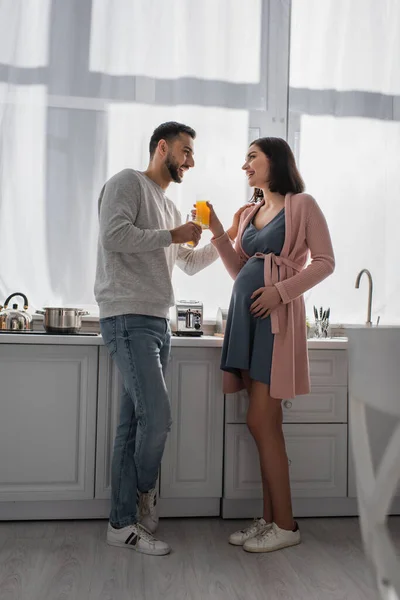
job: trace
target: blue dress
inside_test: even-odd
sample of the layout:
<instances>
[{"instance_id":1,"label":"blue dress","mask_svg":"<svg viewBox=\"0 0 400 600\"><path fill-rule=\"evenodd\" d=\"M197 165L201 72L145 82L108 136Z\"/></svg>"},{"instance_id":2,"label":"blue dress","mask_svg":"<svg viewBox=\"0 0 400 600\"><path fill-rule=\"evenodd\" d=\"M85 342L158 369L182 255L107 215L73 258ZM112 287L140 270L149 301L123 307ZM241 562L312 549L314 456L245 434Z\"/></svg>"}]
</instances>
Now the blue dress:
<instances>
[{"instance_id":1,"label":"blue dress","mask_svg":"<svg viewBox=\"0 0 400 600\"><path fill-rule=\"evenodd\" d=\"M265 254L272 253L279 256L283 247L285 236L285 210L284 208L264 227L259 231L251 221L242 236L242 246L246 254L251 257L240 271L234 283L227 321L222 353L221 369L240 376L240 370L248 370L250 378L270 385L270 380L274 335L271 330L271 321L270 317L263 319L253 316L250 312L250 306L255 301L250 299L254 291L265 286L264 277L264 260L253 256L258 252Z\"/></svg>"}]
</instances>

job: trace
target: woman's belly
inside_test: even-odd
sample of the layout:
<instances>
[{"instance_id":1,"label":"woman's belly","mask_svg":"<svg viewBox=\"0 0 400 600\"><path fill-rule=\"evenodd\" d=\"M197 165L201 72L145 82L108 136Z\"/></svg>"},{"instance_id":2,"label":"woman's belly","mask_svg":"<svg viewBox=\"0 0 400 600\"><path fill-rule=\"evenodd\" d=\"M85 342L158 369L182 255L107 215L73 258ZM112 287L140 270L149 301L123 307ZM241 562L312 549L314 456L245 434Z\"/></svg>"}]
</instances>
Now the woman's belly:
<instances>
[{"instance_id":1,"label":"woman's belly","mask_svg":"<svg viewBox=\"0 0 400 600\"><path fill-rule=\"evenodd\" d=\"M250 299L254 291L264 286L264 260L262 259L253 257L249 259L239 273L235 281L232 292L232 296L236 302L250 306L254 300Z\"/></svg>"}]
</instances>

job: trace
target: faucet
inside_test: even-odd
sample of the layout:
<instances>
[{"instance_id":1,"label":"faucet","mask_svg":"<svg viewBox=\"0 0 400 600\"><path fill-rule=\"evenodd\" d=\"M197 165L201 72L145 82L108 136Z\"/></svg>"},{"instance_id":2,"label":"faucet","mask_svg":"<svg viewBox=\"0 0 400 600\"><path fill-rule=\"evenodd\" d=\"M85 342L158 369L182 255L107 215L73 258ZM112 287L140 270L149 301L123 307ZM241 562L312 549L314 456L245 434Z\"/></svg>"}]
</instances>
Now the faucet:
<instances>
[{"instance_id":1,"label":"faucet","mask_svg":"<svg viewBox=\"0 0 400 600\"><path fill-rule=\"evenodd\" d=\"M369 283L368 300L368 308L366 325L371 326L372 324L371 316L372 310L372 298L373 288L372 275L368 269L364 269L359 272L356 280L355 287L357 289L359 289L360 281L364 273L367 275Z\"/></svg>"}]
</instances>

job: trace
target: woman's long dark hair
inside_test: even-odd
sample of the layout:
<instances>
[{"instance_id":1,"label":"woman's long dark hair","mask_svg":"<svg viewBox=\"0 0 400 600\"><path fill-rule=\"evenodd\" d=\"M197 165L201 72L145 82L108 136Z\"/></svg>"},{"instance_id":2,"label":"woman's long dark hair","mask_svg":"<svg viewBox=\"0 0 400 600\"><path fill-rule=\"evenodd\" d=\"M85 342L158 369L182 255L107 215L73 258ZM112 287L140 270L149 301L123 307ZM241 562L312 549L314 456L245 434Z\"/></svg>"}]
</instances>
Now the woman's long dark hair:
<instances>
[{"instance_id":1,"label":"woman's long dark hair","mask_svg":"<svg viewBox=\"0 0 400 600\"><path fill-rule=\"evenodd\" d=\"M294 194L304 192L305 188L304 182L298 170L292 150L285 140L281 138L269 137L264 137L253 141L250 146L255 145L267 156L270 162L270 169L268 185L271 192L276 192L284 196L289 193ZM263 198L263 193L261 189L255 188L251 202L256 202Z\"/></svg>"}]
</instances>

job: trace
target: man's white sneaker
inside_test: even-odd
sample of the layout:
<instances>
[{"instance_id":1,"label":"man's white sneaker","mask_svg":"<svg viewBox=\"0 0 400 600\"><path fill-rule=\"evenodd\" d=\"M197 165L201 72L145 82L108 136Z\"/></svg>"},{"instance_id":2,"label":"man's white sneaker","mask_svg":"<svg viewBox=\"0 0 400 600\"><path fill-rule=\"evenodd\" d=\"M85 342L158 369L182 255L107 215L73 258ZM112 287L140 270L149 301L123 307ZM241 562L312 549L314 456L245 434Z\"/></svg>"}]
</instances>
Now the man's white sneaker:
<instances>
[{"instance_id":1,"label":"man's white sneaker","mask_svg":"<svg viewBox=\"0 0 400 600\"><path fill-rule=\"evenodd\" d=\"M158 489L154 488L147 493L138 493L138 519L139 523L143 525L146 529L152 533L154 533L157 529L159 520L157 508L157 503L158 497L157 490Z\"/></svg>"},{"instance_id":2,"label":"man's white sneaker","mask_svg":"<svg viewBox=\"0 0 400 600\"><path fill-rule=\"evenodd\" d=\"M268 530L272 527L272 523L268 523L262 518L256 518L248 527L241 530L237 531L230 535L229 539L229 543L233 545L239 546L243 546L246 541Z\"/></svg>"},{"instance_id":3,"label":"man's white sneaker","mask_svg":"<svg viewBox=\"0 0 400 600\"><path fill-rule=\"evenodd\" d=\"M168 544L157 539L140 524L136 523L120 529L116 529L109 524L107 534L107 543L110 545L128 548L136 550L138 552L151 555L167 555L171 550Z\"/></svg>"},{"instance_id":4,"label":"man's white sneaker","mask_svg":"<svg viewBox=\"0 0 400 600\"><path fill-rule=\"evenodd\" d=\"M294 531L283 530L273 523L271 528L251 538L245 542L243 549L248 552L255 552L259 553L266 552L272 552L281 549L299 544L301 540L299 528L296 523L296 530Z\"/></svg>"}]
</instances>

